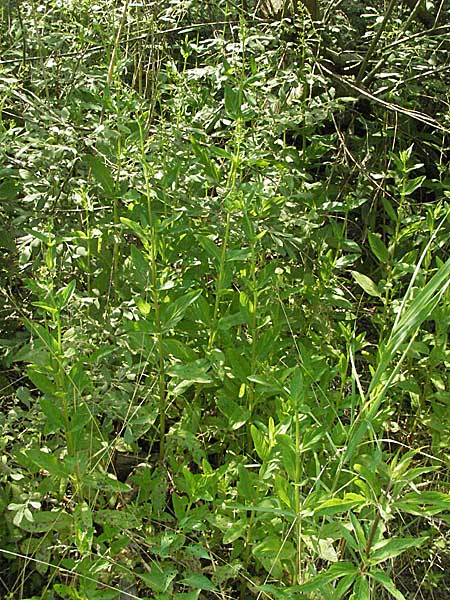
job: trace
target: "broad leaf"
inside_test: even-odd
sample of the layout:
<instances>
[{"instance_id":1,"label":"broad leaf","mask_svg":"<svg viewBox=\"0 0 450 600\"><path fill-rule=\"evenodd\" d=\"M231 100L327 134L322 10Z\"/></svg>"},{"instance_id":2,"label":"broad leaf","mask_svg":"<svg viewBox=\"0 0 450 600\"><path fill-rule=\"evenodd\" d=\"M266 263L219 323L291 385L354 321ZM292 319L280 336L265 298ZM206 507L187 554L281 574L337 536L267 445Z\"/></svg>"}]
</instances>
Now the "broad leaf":
<instances>
[{"instance_id":1,"label":"broad leaf","mask_svg":"<svg viewBox=\"0 0 450 600\"><path fill-rule=\"evenodd\" d=\"M350 271L355 280L365 292L371 296L382 297L376 285L371 278L363 274L353 270Z\"/></svg>"},{"instance_id":2,"label":"broad leaf","mask_svg":"<svg viewBox=\"0 0 450 600\"><path fill-rule=\"evenodd\" d=\"M401 554L411 548L421 546L427 538L425 537L418 538L391 539L384 543L383 541L383 545L379 544L374 548L370 555L370 563L374 565L395 557Z\"/></svg>"}]
</instances>

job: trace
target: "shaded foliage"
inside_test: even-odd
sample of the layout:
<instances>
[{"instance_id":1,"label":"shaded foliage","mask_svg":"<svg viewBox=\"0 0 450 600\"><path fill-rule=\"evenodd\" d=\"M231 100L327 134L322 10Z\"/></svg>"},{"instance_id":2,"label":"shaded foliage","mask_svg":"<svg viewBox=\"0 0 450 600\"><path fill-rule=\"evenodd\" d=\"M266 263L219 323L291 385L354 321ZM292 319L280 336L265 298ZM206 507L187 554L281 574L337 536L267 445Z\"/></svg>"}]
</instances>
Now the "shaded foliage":
<instances>
[{"instance_id":1,"label":"shaded foliage","mask_svg":"<svg viewBox=\"0 0 450 600\"><path fill-rule=\"evenodd\" d=\"M297 3L296 9L249 3L94 3L84 0L77 4L13 2L1 7L0 235L1 461L0 587L5 598L178 598L249 597L331 599L404 598L416 579L423 598L435 598L435 589L450 589L444 563L448 554L448 347L449 133L448 8L437 2L432 15L421 3L375 2L371 8L352 3Z\"/></svg>"}]
</instances>

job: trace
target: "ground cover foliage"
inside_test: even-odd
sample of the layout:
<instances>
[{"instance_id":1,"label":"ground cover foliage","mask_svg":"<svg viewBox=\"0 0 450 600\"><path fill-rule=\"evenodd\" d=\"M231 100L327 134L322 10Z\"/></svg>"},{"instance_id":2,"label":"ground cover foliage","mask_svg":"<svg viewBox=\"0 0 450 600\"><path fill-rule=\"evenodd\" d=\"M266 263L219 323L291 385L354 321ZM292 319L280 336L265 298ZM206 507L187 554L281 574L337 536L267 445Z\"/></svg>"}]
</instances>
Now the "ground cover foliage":
<instances>
[{"instance_id":1,"label":"ground cover foliage","mask_svg":"<svg viewBox=\"0 0 450 600\"><path fill-rule=\"evenodd\" d=\"M25 0L0 4L1 38L0 81L0 287L0 447L0 594L3 599L88 600L247 598L344 600L449 598L449 379L448 375L450 190L449 9L447 2L299 2L295 4L211 2L37 2Z\"/></svg>"}]
</instances>

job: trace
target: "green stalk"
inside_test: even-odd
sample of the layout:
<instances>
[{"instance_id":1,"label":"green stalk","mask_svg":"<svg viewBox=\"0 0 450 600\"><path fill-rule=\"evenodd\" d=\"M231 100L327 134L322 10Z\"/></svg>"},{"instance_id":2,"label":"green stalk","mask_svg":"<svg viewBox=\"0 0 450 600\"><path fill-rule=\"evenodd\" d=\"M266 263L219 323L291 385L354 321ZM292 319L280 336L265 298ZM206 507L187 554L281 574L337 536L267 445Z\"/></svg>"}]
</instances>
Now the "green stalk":
<instances>
[{"instance_id":1,"label":"green stalk","mask_svg":"<svg viewBox=\"0 0 450 600\"><path fill-rule=\"evenodd\" d=\"M116 34L112 51L108 68L107 77L107 86L110 86L113 78L117 57L119 47L123 29L126 22L127 13L129 4L129 0L126 0L124 4L120 22Z\"/></svg>"},{"instance_id":2,"label":"green stalk","mask_svg":"<svg viewBox=\"0 0 450 600\"><path fill-rule=\"evenodd\" d=\"M250 332L252 337L251 352L251 373L254 374L256 370L257 346L258 339L257 324L257 310L258 298L256 276L256 266L255 245L254 236L251 242L250 278L252 287L251 314ZM250 383L248 391L248 409L252 415L254 408L255 396L253 383ZM251 435L249 435L249 440L251 443Z\"/></svg>"},{"instance_id":3,"label":"green stalk","mask_svg":"<svg viewBox=\"0 0 450 600\"><path fill-rule=\"evenodd\" d=\"M151 191L149 174L145 156L144 140L143 131L140 131L141 137L142 162L144 169L144 173L147 201L147 214L149 229L149 235L150 247L148 250L150 260L151 288L154 313L158 354L158 384L159 406L160 419L159 423L160 437L160 449L159 454L161 461L165 458L165 439L166 417L167 403L166 380L162 326L161 319L161 303L158 288L158 267L157 263L158 243L158 234L154 222L154 218L151 197Z\"/></svg>"},{"instance_id":4,"label":"green stalk","mask_svg":"<svg viewBox=\"0 0 450 600\"><path fill-rule=\"evenodd\" d=\"M368 50L365 55L360 67L359 71L355 80L355 84L358 85L360 84L363 78L368 62L376 51L380 39L385 30L396 4L397 4L397 0L391 0L389 4L383 19L377 32Z\"/></svg>"},{"instance_id":5,"label":"green stalk","mask_svg":"<svg viewBox=\"0 0 450 600\"><path fill-rule=\"evenodd\" d=\"M237 173L240 162L240 135L241 133L240 120L236 120L236 147L234 155L231 162L231 167L227 183L228 192L224 200L224 205L226 212L225 230L222 245L218 272L216 282L216 290L212 324L208 342L208 350L213 347L217 335L220 307L220 303L225 275L225 268L231 225L231 208L226 206L227 201L235 188Z\"/></svg>"},{"instance_id":6,"label":"green stalk","mask_svg":"<svg viewBox=\"0 0 450 600\"><path fill-rule=\"evenodd\" d=\"M226 257L228 246L230 232L231 216L230 211L227 211L226 215L226 219L224 237L222 245L221 252L218 275L217 274L215 300L213 314L213 323L208 342L208 349L212 349L217 335L221 294L223 285L225 270Z\"/></svg>"},{"instance_id":7,"label":"green stalk","mask_svg":"<svg viewBox=\"0 0 450 600\"><path fill-rule=\"evenodd\" d=\"M120 257L120 245L119 245L117 232L120 221L119 211L118 194L121 171L121 135L118 136L117 161L117 169L113 202L113 221L114 225L113 242L112 277L114 298L117 298L118 283L117 279L118 275L118 268Z\"/></svg>"},{"instance_id":8,"label":"green stalk","mask_svg":"<svg viewBox=\"0 0 450 600\"><path fill-rule=\"evenodd\" d=\"M300 516L301 505L300 490L300 485L302 472L302 468L300 446L300 417L298 408L295 409L295 445L296 451L294 500L295 504L296 520L297 546L297 555L295 563L295 579L296 583L301 584L302 582L301 563L302 545L302 520Z\"/></svg>"},{"instance_id":9,"label":"green stalk","mask_svg":"<svg viewBox=\"0 0 450 600\"><path fill-rule=\"evenodd\" d=\"M92 297L91 265L92 263L91 246L91 232L90 215L89 210L90 208L89 203L89 199L87 194L84 190L80 192L80 196L85 210L85 231L87 243L87 287L88 295Z\"/></svg>"}]
</instances>

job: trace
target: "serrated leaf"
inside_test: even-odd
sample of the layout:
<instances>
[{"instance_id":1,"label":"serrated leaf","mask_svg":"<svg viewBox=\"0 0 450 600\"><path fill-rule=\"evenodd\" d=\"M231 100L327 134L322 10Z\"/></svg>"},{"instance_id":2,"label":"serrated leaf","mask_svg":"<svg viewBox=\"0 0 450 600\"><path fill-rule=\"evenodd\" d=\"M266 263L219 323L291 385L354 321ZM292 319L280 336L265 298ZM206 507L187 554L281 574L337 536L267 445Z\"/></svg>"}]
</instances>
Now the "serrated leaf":
<instances>
[{"instance_id":1,"label":"serrated leaf","mask_svg":"<svg viewBox=\"0 0 450 600\"><path fill-rule=\"evenodd\" d=\"M371 278L363 274L353 270L350 271L355 280L358 284L368 295L372 296L381 297L381 295L376 285Z\"/></svg>"}]
</instances>

